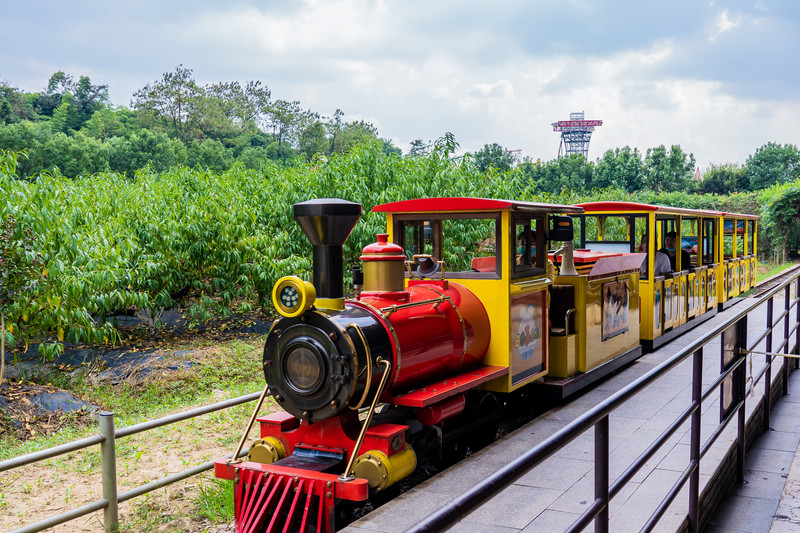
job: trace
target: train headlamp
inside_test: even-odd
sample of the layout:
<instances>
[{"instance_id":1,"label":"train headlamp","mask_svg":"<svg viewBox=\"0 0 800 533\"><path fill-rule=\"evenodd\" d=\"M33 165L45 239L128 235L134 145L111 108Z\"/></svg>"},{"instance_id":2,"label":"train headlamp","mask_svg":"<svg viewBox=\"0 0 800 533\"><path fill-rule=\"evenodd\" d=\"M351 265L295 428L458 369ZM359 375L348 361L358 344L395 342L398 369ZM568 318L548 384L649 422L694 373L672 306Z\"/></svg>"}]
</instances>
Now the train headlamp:
<instances>
[{"instance_id":1,"label":"train headlamp","mask_svg":"<svg viewBox=\"0 0 800 533\"><path fill-rule=\"evenodd\" d=\"M310 308L313 304L316 298L316 290L312 284L295 276L285 276L277 281L273 288L272 295L272 301L279 313L284 316L290 318L298 316Z\"/></svg>"},{"instance_id":2,"label":"train headlamp","mask_svg":"<svg viewBox=\"0 0 800 533\"><path fill-rule=\"evenodd\" d=\"M284 359L284 372L287 384L299 394L305 395L317 392L325 376L324 365L321 355L312 343L298 343L287 350Z\"/></svg>"}]
</instances>

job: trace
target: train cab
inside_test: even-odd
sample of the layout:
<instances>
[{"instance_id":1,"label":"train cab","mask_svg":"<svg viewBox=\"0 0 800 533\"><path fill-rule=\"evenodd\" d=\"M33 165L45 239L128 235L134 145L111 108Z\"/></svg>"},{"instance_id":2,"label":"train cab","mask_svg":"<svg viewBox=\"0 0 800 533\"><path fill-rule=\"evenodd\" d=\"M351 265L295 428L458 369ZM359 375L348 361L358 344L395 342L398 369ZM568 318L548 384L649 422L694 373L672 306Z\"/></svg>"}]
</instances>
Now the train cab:
<instances>
[{"instance_id":1,"label":"train cab","mask_svg":"<svg viewBox=\"0 0 800 533\"><path fill-rule=\"evenodd\" d=\"M548 374L549 313L548 308L554 277L553 264L547 257L548 241L572 241L570 215L582 213L582 209L572 206L503 200L471 198L426 198L402 201L376 206L372 211L386 213L389 239L404 249L408 260L407 285L413 285L420 278L451 280L468 288L483 302L489 316L491 336L484 364L509 368L508 373L486 384L485 389L497 392L511 392Z\"/></svg>"},{"instance_id":2,"label":"train cab","mask_svg":"<svg viewBox=\"0 0 800 533\"><path fill-rule=\"evenodd\" d=\"M639 274L641 305L640 338L645 350L657 347L694 326L697 320L704 320L715 314L723 291L718 281L723 276L722 251L722 212L687 209L626 202L592 202L581 204L586 214L578 217L579 227L576 231L581 249L589 251L640 251L646 255Z\"/></svg>"}]
</instances>

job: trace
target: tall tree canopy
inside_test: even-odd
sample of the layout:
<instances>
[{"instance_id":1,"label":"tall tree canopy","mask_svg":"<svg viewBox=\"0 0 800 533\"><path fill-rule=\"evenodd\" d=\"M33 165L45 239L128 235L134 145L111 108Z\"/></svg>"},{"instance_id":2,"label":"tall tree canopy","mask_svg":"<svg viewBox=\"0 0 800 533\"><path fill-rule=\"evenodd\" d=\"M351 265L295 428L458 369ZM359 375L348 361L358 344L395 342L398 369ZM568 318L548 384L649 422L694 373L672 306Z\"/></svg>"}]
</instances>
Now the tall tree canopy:
<instances>
[{"instance_id":1,"label":"tall tree canopy","mask_svg":"<svg viewBox=\"0 0 800 533\"><path fill-rule=\"evenodd\" d=\"M504 172L510 170L516 162L515 156L509 151L497 143L487 144L480 150L474 154L476 165L481 172L486 172L489 168L493 168L499 171Z\"/></svg>"},{"instance_id":2,"label":"tall tree canopy","mask_svg":"<svg viewBox=\"0 0 800 533\"><path fill-rule=\"evenodd\" d=\"M693 173L695 169L695 159L692 153L687 154L677 145L673 145L668 152L664 145L660 145L659 147L648 149L644 160L645 170L645 178L644 182L645 188L655 191L664 192L687 190L691 188Z\"/></svg>"},{"instance_id":3,"label":"tall tree canopy","mask_svg":"<svg viewBox=\"0 0 800 533\"><path fill-rule=\"evenodd\" d=\"M746 161L745 166L749 187L753 190L763 189L777 183L784 183L796 179L800 174L800 150L794 145L788 144L782 145L770 142L758 149Z\"/></svg>"},{"instance_id":4,"label":"tall tree canopy","mask_svg":"<svg viewBox=\"0 0 800 533\"><path fill-rule=\"evenodd\" d=\"M142 113L154 123L160 122L175 137L185 142L193 137L195 129L200 121L200 108L203 91L196 83L192 76L192 70L179 65L174 72L168 72L163 75L162 79L146 86L134 94L133 108Z\"/></svg>"}]
</instances>

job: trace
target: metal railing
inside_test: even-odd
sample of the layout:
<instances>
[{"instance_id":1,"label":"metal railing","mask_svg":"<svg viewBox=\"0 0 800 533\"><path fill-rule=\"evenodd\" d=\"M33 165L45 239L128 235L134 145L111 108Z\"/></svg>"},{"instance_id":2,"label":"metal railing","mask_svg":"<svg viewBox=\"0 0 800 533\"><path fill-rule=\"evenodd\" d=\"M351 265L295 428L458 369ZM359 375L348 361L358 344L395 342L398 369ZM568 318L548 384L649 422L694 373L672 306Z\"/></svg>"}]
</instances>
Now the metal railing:
<instances>
[{"instance_id":1,"label":"metal railing","mask_svg":"<svg viewBox=\"0 0 800 533\"><path fill-rule=\"evenodd\" d=\"M769 428L772 372L772 365L776 358L796 355L800 346L800 307L797 296L800 292L800 278L795 274L789 279L772 289L753 303L745 305L733 318L717 326L651 371L611 396L480 483L476 485L409 530L414 533L443 531L457 523L525 474L590 429L594 428L594 500L568 531L581 531L593 521L595 533L606 533L609 529L609 503L646 463L686 421L690 421L690 449L689 460L679 477L644 525L641 531L652 531L688 480L688 528L691 533L699 531L700 462L731 421L737 420L735 479L740 482L745 478L745 400L759 381L764 377L764 428ZM609 417L614 410L691 357L692 358L691 399L688 405L650 445L616 480L610 483L610 444ZM701 403L718 390L727 379L730 385L729 406L720 415L720 422L705 442L701 444ZM702 380L704 347L720 336L722 357L727 353L730 359L714 381L704 390ZM747 319L750 313L766 302L767 314L765 331L748 346ZM749 381L745 364L748 356L765 355L764 366ZM785 307L778 316L774 317L774 296L783 291ZM783 395L787 391L789 367L784 358L782 370ZM773 331L782 325L783 341L773 350ZM795 298L791 298L792 283L796 285ZM762 351L754 350L763 342L766 348Z\"/></svg>"},{"instance_id":2,"label":"metal railing","mask_svg":"<svg viewBox=\"0 0 800 533\"><path fill-rule=\"evenodd\" d=\"M116 468L116 439L144 432L149 430L254 401L260 397L260 392L246 395L119 429L114 428L114 413L104 411L99 414L99 434L58 446L6 460L0 462L0 472L24 466L100 444L102 484L103 498L83 506L16 530L10 533L36 533L103 509L104 513L104 527L106 532L116 532L119 528L119 517L118 504L209 470L213 468L214 462L210 461L118 494ZM238 456L246 455L249 450L243 450Z\"/></svg>"}]
</instances>

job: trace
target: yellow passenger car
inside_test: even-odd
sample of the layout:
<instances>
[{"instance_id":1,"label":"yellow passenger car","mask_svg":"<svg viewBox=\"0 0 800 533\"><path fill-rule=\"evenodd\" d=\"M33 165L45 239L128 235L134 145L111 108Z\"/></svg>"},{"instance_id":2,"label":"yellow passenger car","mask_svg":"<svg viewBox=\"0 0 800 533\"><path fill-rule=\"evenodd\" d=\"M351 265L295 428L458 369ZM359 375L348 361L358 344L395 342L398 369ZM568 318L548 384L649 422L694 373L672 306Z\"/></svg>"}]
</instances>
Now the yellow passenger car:
<instances>
[{"instance_id":1,"label":"yellow passenger car","mask_svg":"<svg viewBox=\"0 0 800 533\"><path fill-rule=\"evenodd\" d=\"M593 202L580 204L586 214L575 217L580 221L576 241L580 249L628 252L640 251L646 254L640 273L641 318L640 337L644 349L652 349L668 341L716 313L720 303L731 297L728 289L734 286L719 282L739 276L738 263L733 257L727 266L723 260L723 212L677 208L627 202ZM731 249L736 250L737 240Z\"/></svg>"}]
</instances>

